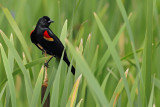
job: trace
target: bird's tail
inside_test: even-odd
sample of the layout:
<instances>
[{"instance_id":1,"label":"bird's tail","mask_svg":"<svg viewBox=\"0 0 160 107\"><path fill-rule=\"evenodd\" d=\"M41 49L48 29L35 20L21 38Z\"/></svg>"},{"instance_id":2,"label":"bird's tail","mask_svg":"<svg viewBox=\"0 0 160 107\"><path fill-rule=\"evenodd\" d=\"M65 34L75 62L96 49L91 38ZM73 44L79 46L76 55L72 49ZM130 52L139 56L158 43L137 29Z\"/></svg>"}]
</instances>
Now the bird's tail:
<instances>
[{"instance_id":1,"label":"bird's tail","mask_svg":"<svg viewBox=\"0 0 160 107\"><path fill-rule=\"evenodd\" d=\"M74 76L75 74L75 69L72 65L71 71Z\"/></svg>"},{"instance_id":2,"label":"bird's tail","mask_svg":"<svg viewBox=\"0 0 160 107\"><path fill-rule=\"evenodd\" d=\"M68 58L64 57L64 61L66 62L68 66L70 66L70 62L69 62ZM71 71L74 76L75 74L75 70L74 66L72 66Z\"/></svg>"}]
</instances>

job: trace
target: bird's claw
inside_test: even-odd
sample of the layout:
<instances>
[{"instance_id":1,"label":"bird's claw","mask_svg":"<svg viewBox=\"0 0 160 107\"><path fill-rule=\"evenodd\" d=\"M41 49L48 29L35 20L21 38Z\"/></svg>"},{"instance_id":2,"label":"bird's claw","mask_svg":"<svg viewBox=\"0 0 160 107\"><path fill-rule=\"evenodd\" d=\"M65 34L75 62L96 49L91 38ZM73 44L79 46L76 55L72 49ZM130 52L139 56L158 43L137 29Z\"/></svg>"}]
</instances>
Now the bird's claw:
<instances>
[{"instance_id":1,"label":"bird's claw","mask_svg":"<svg viewBox=\"0 0 160 107\"><path fill-rule=\"evenodd\" d=\"M49 67L48 63L44 63L44 66L48 68Z\"/></svg>"},{"instance_id":2,"label":"bird's claw","mask_svg":"<svg viewBox=\"0 0 160 107\"><path fill-rule=\"evenodd\" d=\"M42 55L44 55L44 51L42 51Z\"/></svg>"},{"instance_id":3,"label":"bird's claw","mask_svg":"<svg viewBox=\"0 0 160 107\"><path fill-rule=\"evenodd\" d=\"M45 51L46 50L42 50L42 55L44 55Z\"/></svg>"}]
</instances>

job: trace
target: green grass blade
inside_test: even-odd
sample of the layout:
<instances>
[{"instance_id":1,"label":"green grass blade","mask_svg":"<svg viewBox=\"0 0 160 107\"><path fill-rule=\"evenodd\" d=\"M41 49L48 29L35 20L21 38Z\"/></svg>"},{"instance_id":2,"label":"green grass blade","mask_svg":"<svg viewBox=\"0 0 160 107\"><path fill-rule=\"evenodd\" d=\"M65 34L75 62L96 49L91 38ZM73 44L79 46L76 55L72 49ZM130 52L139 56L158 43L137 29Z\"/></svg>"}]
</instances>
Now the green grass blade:
<instances>
[{"instance_id":1,"label":"green grass blade","mask_svg":"<svg viewBox=\"0 0 160 107\"><path fill-rule=\"evenodd\" d=\"M97 63L98 55L99 45L97 45L95 53L91 64L91 68L92 72L95 72L96 71Z\"/></svg>"},{"instance_id":2,"label":"green grass blade","mask_svg":"<svg viewBox=\"0 0 160 107\"><path fill-rule=\"evenodd\" d=\"M4 107L2 101L0 99L0 107Z\"/></svg>"},{"instance_id":3,"label":"green grass blade","mask_svg":"<svg viewBox=\"0 0 160 107\"><path fill-rule=\"evenodd\" d=\"M14 58L11 51L9 49L8 52L8 61L10 65L11 71L13 74L14 64ZM6 91L6 107L12 106L10 104L10 100L11 96L9 87L7 84ZM14 46L13 37L13 36L11 32L10 40L13 46ZM12 74L12 76L13 76L13 75ZM6 79L7 79L7 78L6 77Z\"/></svg>"},{"instance_id":4,"label":"green grass blade","mask_svg":"<svg viewBox=\"0 0 160 107\"><path fill-rule=\"evenodd\" d=\"M71 74L72 76L71 71L71 65L68 70L67 76L64 84L64 88L62 93L61 104L60 106L62 107L66 106L68 97L69 97L70 86L71 82Z\"/></svg>"},{"instance_id":5,"label":"green grass blade","mask_svg":"<svg viewBox=\"0 0 160 107\"><path fill-rule=\"evenodd\" d=\"M35 60L24 65L26 68L27 69L28 69L34 66L45 62L45 60L47 60L52 56L47 56L49 57L45 57L39 58ZM13 73L14 76L20 73L21 71L20 72L21 69L20 68L16 68Z\"/></svg>"},{"instance_id":6,"label":"green grass blade","mask_svg":"<svg viewBox=\"0 0 160 107\"><path fill-rule=\"evenodd\" d=\"M84 49L83 55L87 62L89 63L90 61L90 59L92 59L90 52L91 47L90 49L91 45L91 36L92 38L91 32L88 36Z\"/></svg>"},{"instance_id":7,"label":"green grass blade","mask_svg":"<svg viewBox=\"0 0 160 107\"><path fill-rule=\"evenodd\" d=\"M42 82L43 80L42 81L43 77L44 72L43 74L44 70L44 68L43 65L38 76L35 86L33 93L32 98L30 105L30 107L36 107L38 101L41 91Z\"/></svg>"},{"instance_id":8,"label":"green grass blade","mask_svg":"<svg viewBox=\"0 0 160 107\"><path fill-rule=\"evenodd\" d=\"M0 101L1 101L3 94L6 88L7 84L6 83L0 93Z\"/></svg>"},{"instance_id":9,"label":"green grass blade","mask_svg":"<svg viewBox=\"0 0 160 107\"><path fill-rule=\"evenodd\" d=\"M11 106L10 99L11 101L11 97L10 90L8 85L7 83L6 90L6 107L10 107Z\"/></svg>"},{"instance_id":10,"label":"green grass blade","mask_svg":"<svg viewBox=\"0 0 160 107\"><path fill-rule=\"evenodd\" d=\"M154 85L160 90L160 86L159 83L160 85L160 80L156 78L155 77L155 81Z\"/></svg>"},{"instance_id":11,"label":"green grass blade","mask_svg":"<svg viewBox=\"0 0 160 107\"><path fill-rule=\"evenodd\" d=\"M82 37L79 45L79 49L82 54L83 52L83 40Z\"/></svg>"},{"instance_id":12,"label":"green grass blade","mask_svg":"<svg viewBox=\"0 0 160 107\"><path fill-rule=\"evenodd\" d=\"M10 90L11 98L12 106L15 107L16 107L16 93L15 89L14 82L12 74L11 69L9 65L9 63L5 52L4 49L0 43L1 52L4 65L6 74L8 79L9 88Z\"/></svg>"},{"instance_id":13,"label":"green grass blade","mask_svg":"<svg viewBox=\"0 0 160 107\"><path fill-rule=\"evenodd\" d=\"M23 53L23 64L26 64L27 63L27 60L24 53ZM27 69L27 74L29 75L29 70ZM28 101L30 101L29 97L27 97ZM28 87L27 87L28 88ZM28 93L27 93L28 94ZM29 95L28 95L29 96Z\"/></svg>"},{"instance_id":14,"label":"green grass blade","mask_svg":"<svg viewBox=\"0 0 160 107\"><path fill-rule=\"evenodd\" d=\"M160 39L160 30L159 32L160 27L158 15L158 9L156 5L156 0L154 0L154 8L153 6L154 10L154 13L155 17L156 25L158 32L157 30L158 34L158 38Z\"/></svg>"},{"instance_id":15,"label":"green grass blade","mask_svg":"<svg viewBox=\"0 0 160 107\"><path fill-rule=\"evenodd\" d=\"M140 73L140 66L136 53L135 45L134 42L133 35L130 24L129 25L129 21L127 17L127 14L121 0L116 0L119 7L124 20L126 24L127 29L129 34L129 36L131 43L132 48L134 55L134 56L136 63L137 68Z\"/></svg>"},{"instance_id":16,"label":"green grass blade","mask_svg":"<svg viewBox=\"0 0 160 107\"><path fill-rule=\"evenodd\" d=\"M101 85L101 89L105 92L105 88L109 77L111 72L109 72L105 77ZM100 107L97 101L96 102L96 107Z\"/></svg>"},{"instance_id":17,"label":"green grass blade","mask_svg":"<svg viewBox=\"0 0 160 107\"><path fill-rule=\"evenodd\" d=\"M59 85L60 81L60 76L62 65L63 58L64 54L64 52L63 52L59 65L57 71L54 82L53 81L52 93L51 97L50 106L53 107L53 106L58 107L59 91L59 87L60 83Z\"/></svg>"},{"instance_id":18,"label":"green grass blade","mask_svg":"<svg viewBox=\"0 0 160 107\"><path fill-rule=\"evenodd\" d=\"M84 98L84 100L86 96L87 84L86 80L83 80L82 83L81 93L80 98ZM81 105L83 107L85 106L85 102L83 101Z\"/></svg>"},{"instance_id":19,"label":"green grass blade","mask_svg":"<svg viewBox=\"0 0 160 107\"><path fill-rule=\"evenodd\" d=\"M153 79L152 89L149 102L148 107L153 107L153 103L154 95L154 88L155 84L154 86L155 79L155 75Z\"/></svg>"},{"instance_id":20,"label":"green grass blade","mask_svg":"<svg viewBox=\"0 0 160 107\"><path fill-rule=\"evenodd\" d=\"M105 88L109 77L111 72L109 72L104 79L101 86L102 90L105 91Z\"/></svg>"},{"instance_id":21,"label":"green grass blade","mask_svg":"<svg viewBox=\"0 0 160 107\"><path fill-rule=\"evenodd\" d=\"M124 84L127 94L129 102L131 102L129 88L127 81L124 74L124 70L120 61L120 59L117 52L116 51L116 50L113 43L112 42L107 32L102 24L100 20L96 14L95 12L94 15L99 28L105 41L107 44L113 58L118 68Z\"/></svg>"},{"instance_id":22,"label":"green grass blade","mask_svg":"<svg viewBox=\"0 0 160 107\"><path fill-rule=\"evenodd\" d=\"M132 53L134 52L130 53L125 56L120 59L122 60L129 58L127 57L133 56L134 53ZM135 51L137 52L135 53L143 52L143 49L139 49Z\"/></svg>"},{"instance_id":23,"label":"green grass blade","mask_svg":"<svg viewBox=\"0 0 160 107\"><path fill-rule=\"evenodd\" d=\"M136 77L133 85L132 84L131 95L131 104L132 106L135 98L136 92L138 85L138 84L140 77L140 73L139 71ZM130 107L129 101L127 104L127 107Z\"/></svg>"},{"instance_id":24,"label":"green grass blade","mask_svg":"<svg viewBox=\"0 0 160 107\"><path fill-rule=\"evenodd\" d=\"M114 92L111 99L110 104L114 106L112 107L115 107L117 102L117 99L119 95L122 91L124 89L124 85L122 81L122 78L121 78L118 83ZM125 73L126 77L127 77L129 69L127 69ZM116 101L116 102L115 103L115 101Z\"/></svg>"},{"instance_id":25,"label":"green grass blade","mask_svg":"<svg viewBox=\"0 0 160 107\"><path fill-rule=\"evenodd\" d=\"M8 61L10 65L11 70L13 73L14 63L14 58L12 54L12 51L8 50L9 51L8 54ZM12 44L13 45L14 45L13 38L13 36L11 32L10 40Z\"/></svg>"},{"instance_id":26,"label":"green grass blade","mask_svg":"<svg viewBox=\"0 0 160 107\"><path fill-rule=\"evenodd\" d=\"M104 54L99 63L98 67L98 71L102 71L103 68L109 58L110 54L110 52L108 49ZM115 47L116 45L117 44L122 32L124 31L125 27L126 24L124 23L123 25L113 40L113 43Z\"/></svg>"},{"instance_id":27,"label":"green grass blade","mask_svg":"<svg viewBox=\"0 0 160 107\"><path fill-rule=\"evenodd\" d=\"M76 106L76 107L80 107L81 103L82 103L83 99L81 99Z\"/></svg>"},{"instance_id":28,"label":"green grass blade","mask_svg":"<svg viewBox=\"0 0 160 107\"><path fill-rule=\"evenodd\" d=\"M13 46L9 39L8 39L4 33L0 30L0 34L2 35L3 39L8 47L10 51L11 50L12 51L12 55L13 55L16 61L23 73L24 77L25 83L27 94L28 99L31 99L32 93L32 86L30 77L28 73L27 74L27 70L23 64L23 62L18 54L18 53L14 47ZM30 102L29 100L28 102Z\"/></svg>"},{"instance_id":29,"label":"green grass blade","mask_svg":"<svg viewBox=\"0 0 160 107\"><path fill-rule=\"evenodd\" d=\"M145 89L145 96L146 100L145 100L147 103L148 104L150 96L151 90L151 86L152 88L151 84L152 68L152 43L153 38L152 31L153 27L152 29L153 23L153 0L147 0L147 21L146 19L147 24L146 28L145 41L145 45L143 54L142 69L143 78L145 86L144 85Z\"/></svg>"},{"instance_id":30,"label":"green grass blade","mask_svg":"<svg viewBox=\"0 0 160 107\"><path fill-rule=\"evenodd\" d=\"M84 59L80 54L81 53L77 52L76 51L72 45L67 39L66 42L66 43L69 49L69 50L72 54L77 63L77 65L78 65L81 72L87 81L88 84L93 93L91 94L94 94L102 106L106 106L108 107L109 105L108 101L105 96L105 95L101 89L99 84L97 80L95 78L91 72L91 71L88 65Z\"/></svg>"},{"instance_id":31,"label":"green grass blade","mask_svg":"<svg viewBox=\"0 0 160 107\"><path fill-rule=\"evenodd\" d=\"M81 44L78 42L81 42L83 40L82 37L84 34L84 28L83 23L80 27L75 40L76 45Z\"/></svg>"},{"instance_id":32,"label":"green grass blade","mask_svg":"<svg viewBox=\"0 0 160 107\"><path fill-rule=\"evenodd\" d=\"M136 52L134 40L133 36L133 32L132 32L130 24L128 19L127 18L127 14L125 9L123 5L121 0L116 0L116 1L118 5L124 20L125 21L129 36L129 38L131 42L132 49L134 57L136 64L137 70L140 72L141 70L140 71L140 66ZM141 73L140 74L141 82L143 84L144 84ZM131 107L131 102L132 104L131 99L129 102L129 103Z\"/></svg>"},{"instance_id":33,"label":"green grass blade","mask_svg":"<svg viewBox=\"0 0 160 107\"><path fill-rule=\"evenodd\" d=\"M65 46L65 39L67 36L67 20L66 20L63 26L61 33L60 39L63 45Z\"/></svg>"},{"instance_id":34,"label":"green grass blade","mask_svg":"<svg viewBox=\"0 0 160 107\"><path fill-rule=\"evenodd\" d=\"M24 65L26 68L27 69L32 67L41 63L44 63L44 61L49 59L51 57L49 56L47 57L43 57L35 60ZM14 72L12 73L13 77L19 74L20 72L21 74L21 69L19 68L15 68ZM4 80L0 83L0 88L7 80L7 78L4 78L6 79L2 79Z\"/></svg>"},{"instance_id":35,"label":"green grass blade","mask_svg":"<svg viewBox=\"0 0 160 107\"><path fill-rule=\"evenodd\" d=\"M8 60L11 70L12 74L13 72L14 66L14 58L11 51L9 49L8 52ZM6 107L7 107L11 106L10 101L11 96L10 91L8 84L7 83L6 92ZM13 38L13 36L11 32L10 40L12 44L13 45L14 45ZM7 80L7 79L5 76L6 80ZM12 76L13 76L14 75L12 75Z\"/></svg>"},{"instance_id":36,"label":"green grass blade","mask_svg":"<svg viewBox=\"0 0 160 107\"><path fill-rule=\"evenodd\" d=\"M81 74L76 81L74 85L71 93L67 103L66 107L74 107L75 105L78 92L79 85L82 75L83 74Z\"/></svg>"},{"instance_id":37,"label":"green grass blade","mask_svg":"<svg viewBox=\"0 0 160 107\"><path fill-rule=\"evenodd\" d=\"M29 55L29 50L26 42L23 35L22 34L22 33L19 28L15 21L11 15L8 9L7 8L3 8L2 6L2 9L9 22L11 26L15 32L23 48L26 55L30 62L32 60L30 54ZM29 37L29 34L28 35Z\"/></svg>"}]
</instances>

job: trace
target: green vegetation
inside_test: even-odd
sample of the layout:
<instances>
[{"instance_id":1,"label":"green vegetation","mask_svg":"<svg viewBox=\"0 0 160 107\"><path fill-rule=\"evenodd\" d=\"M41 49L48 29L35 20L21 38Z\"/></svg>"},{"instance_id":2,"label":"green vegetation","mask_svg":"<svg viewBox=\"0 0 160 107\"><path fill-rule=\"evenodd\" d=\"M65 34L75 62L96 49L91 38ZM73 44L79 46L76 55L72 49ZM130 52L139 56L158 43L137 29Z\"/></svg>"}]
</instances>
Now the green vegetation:
<instances>
[{"instance_id":1,"label":"green vegetation","mask_svg":"<svg viewBox=\"0 0 160 107\"><path fill-rule=\"evenodd\" d=\"M53 107L76 107L110 107L108 106L129 107L135 106L144 107L160 106L160 68L159 64L160 58L160 40L159 1L153 0L135 0L70 0L66 1L54 0L1 0L0 3L0 107L36 107L34 106L41 107L50 91L50 106ZM38 19L44 15L48 16L55 21L50 27L54 33L58 36L64 45L70 60L76 69L76 73L74 77L71 72L71 66L67 67L66 63L62 59L53 58L49 64L48 73L48 86L41 105L41 87L43 83L45 69L43 65L45 61L50 58L50 56L44 57L41 52L30 40L30 33L36 25Z\"/></svg>"}]
</instances>

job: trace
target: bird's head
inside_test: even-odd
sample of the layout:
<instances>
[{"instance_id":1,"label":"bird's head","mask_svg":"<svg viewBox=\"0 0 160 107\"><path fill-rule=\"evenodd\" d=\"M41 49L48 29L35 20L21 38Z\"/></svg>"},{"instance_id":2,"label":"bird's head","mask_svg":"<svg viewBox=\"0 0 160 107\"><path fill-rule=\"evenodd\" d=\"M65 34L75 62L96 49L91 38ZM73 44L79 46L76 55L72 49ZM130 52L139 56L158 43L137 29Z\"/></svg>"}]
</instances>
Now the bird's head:
<instances>
[{"instance_id":1,"label":"bird's head","mask_svg":"<svg viewBox=\"0 0 160 107\"><path fill-rule=\"evenodd\" d=\"M40 18L37 24L38 26L43 27L49 27L50 24L54 22L55 21L52 21L48 16L44 16Z\"/></svg>"}]
</instances>

